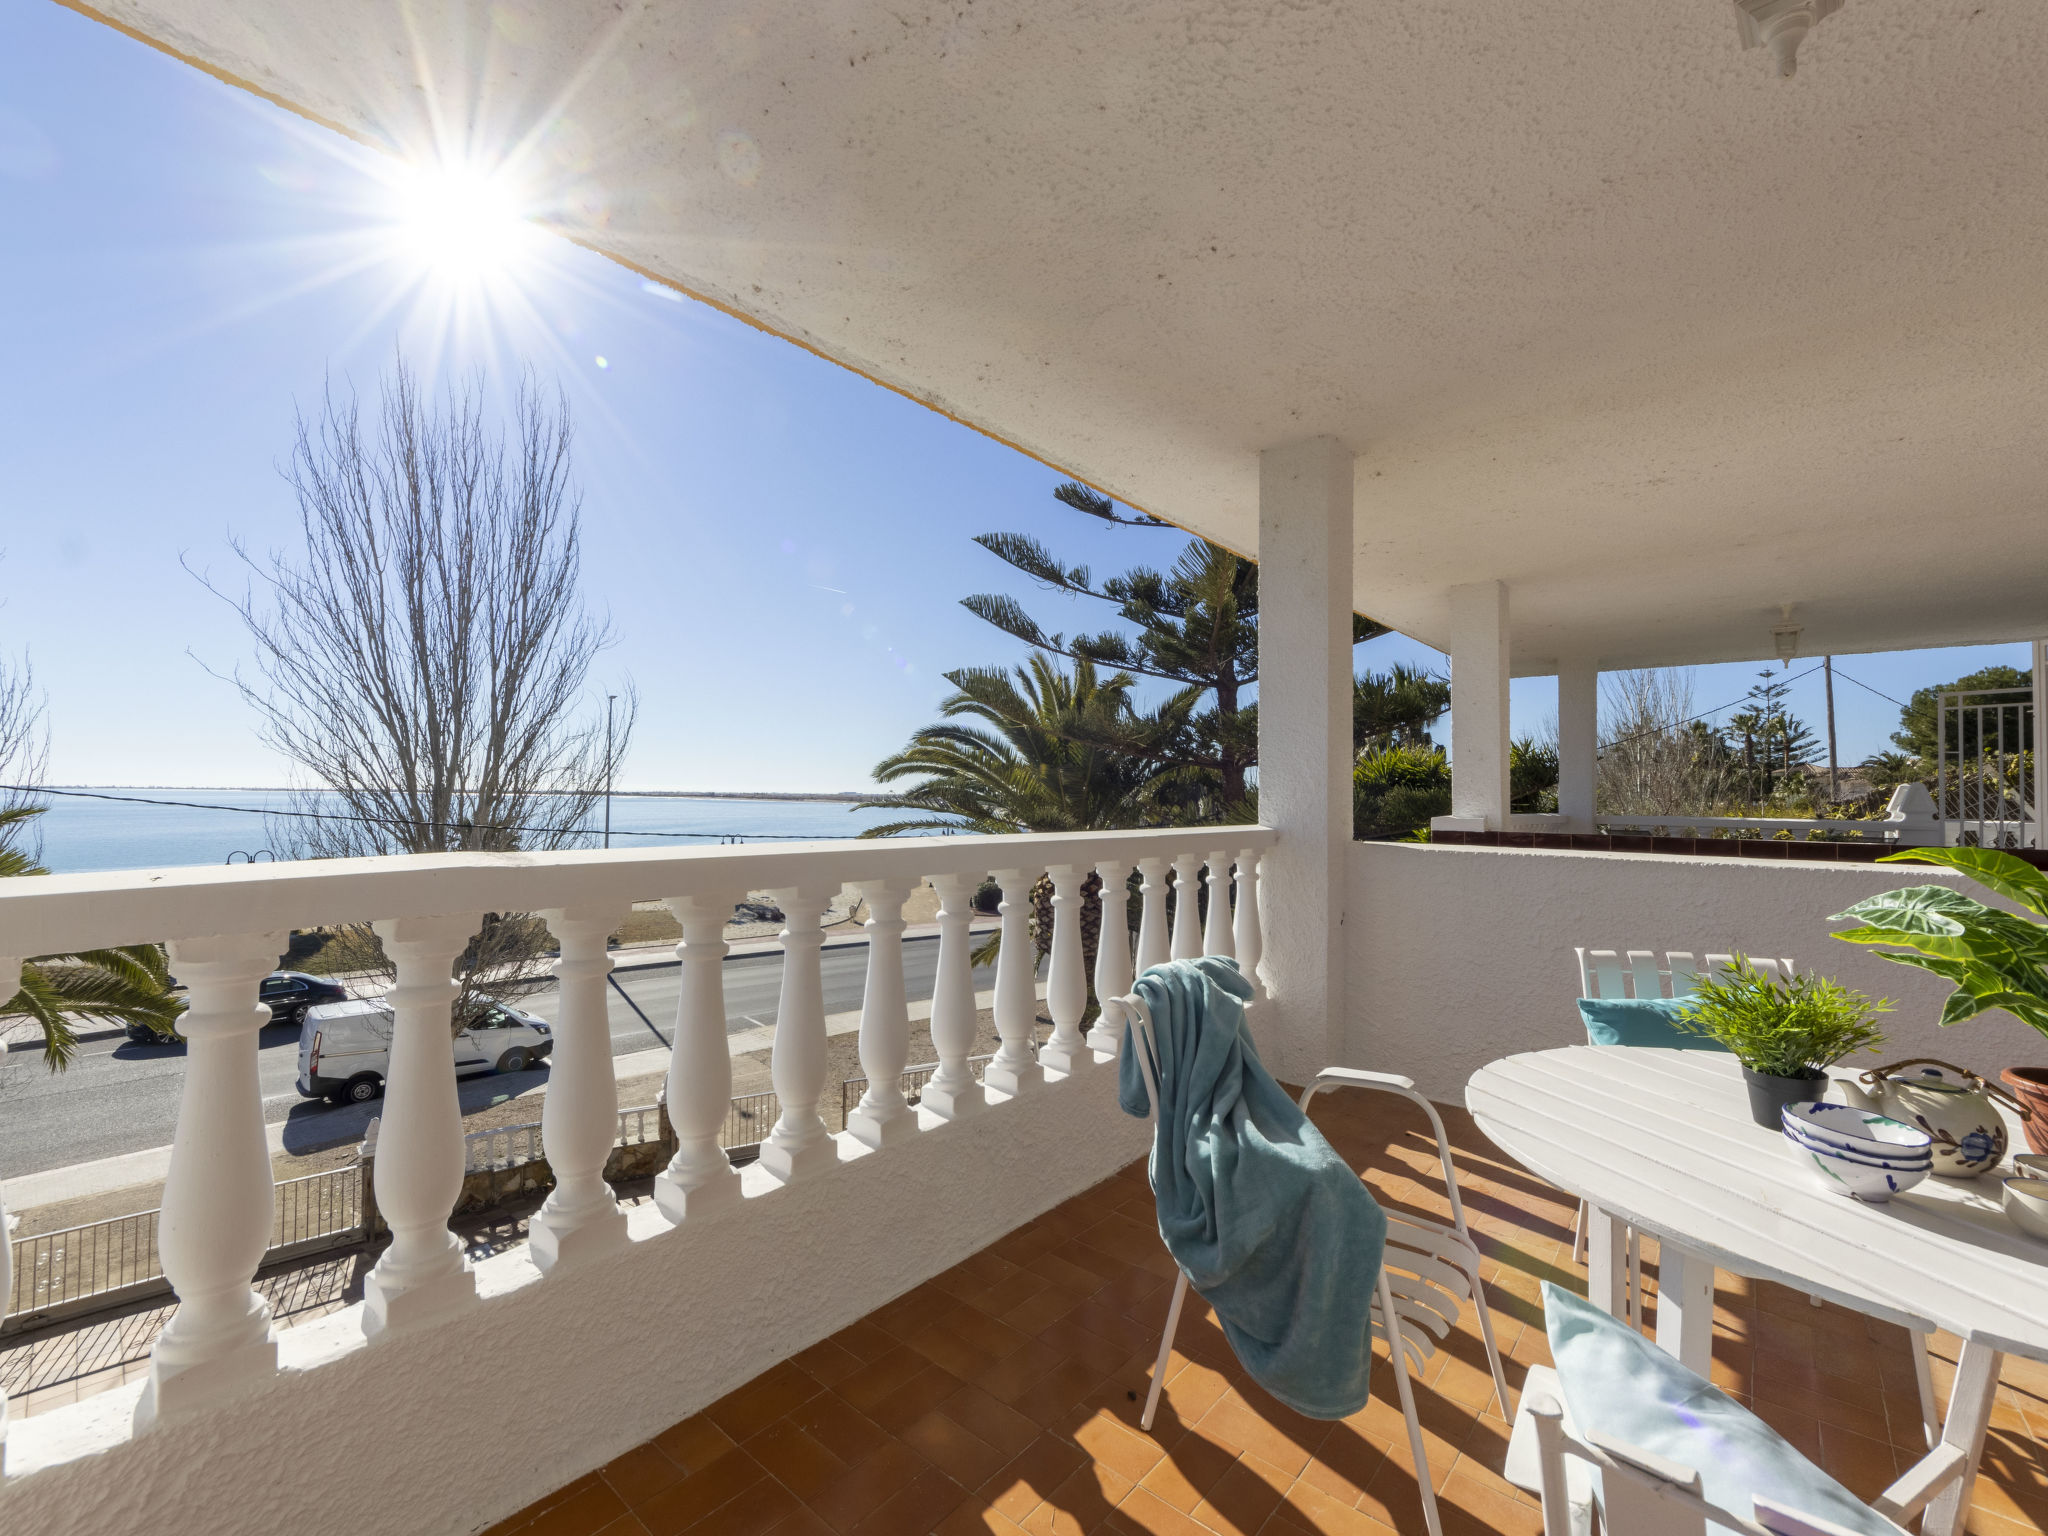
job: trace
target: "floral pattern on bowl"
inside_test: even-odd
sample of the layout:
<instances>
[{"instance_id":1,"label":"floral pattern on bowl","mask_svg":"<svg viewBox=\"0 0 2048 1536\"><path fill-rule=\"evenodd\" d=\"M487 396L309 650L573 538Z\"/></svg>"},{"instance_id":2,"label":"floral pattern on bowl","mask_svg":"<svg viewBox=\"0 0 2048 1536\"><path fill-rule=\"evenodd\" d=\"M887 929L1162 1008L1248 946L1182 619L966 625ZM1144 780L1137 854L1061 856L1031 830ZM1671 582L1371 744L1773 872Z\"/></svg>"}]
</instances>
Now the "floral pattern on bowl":
<instances>
[{"instance_id":1,"label":"floral pattern on bowl","mask_svg":"<svg viewBox=\"0 0 2048 1536\"><path fill-rule=\"evenodd\" d=\"M1868 1156L1859 1151L1851 1151L1814 1138L1788 1123L1784 1133L1788 1141L1803 1151L1822 1153L1840 1160L1877 1168L1903 1172L1931 1172L1934 1168L1933 1158L1929 1152L1916 1152L1906 1148L1893 1149L1879 1148Z\"/></svg>"},{"instance_id":2,"label":"floral pattern on bowl","mask_svg":"<svg viewBox=\"0 0 2048 1536\"><path fill-rule=\"evenodd\" d=\"M1933 1138L1928 1132L1898 1120L1850 1105L1828 1102L1787 1104L1781 1112L1781 1120L1788 1129L1796 1125L1808 1140L1863 1156L1897 1156L1903 1153L1932 1156Z\"/></svg>"}]
</instances>

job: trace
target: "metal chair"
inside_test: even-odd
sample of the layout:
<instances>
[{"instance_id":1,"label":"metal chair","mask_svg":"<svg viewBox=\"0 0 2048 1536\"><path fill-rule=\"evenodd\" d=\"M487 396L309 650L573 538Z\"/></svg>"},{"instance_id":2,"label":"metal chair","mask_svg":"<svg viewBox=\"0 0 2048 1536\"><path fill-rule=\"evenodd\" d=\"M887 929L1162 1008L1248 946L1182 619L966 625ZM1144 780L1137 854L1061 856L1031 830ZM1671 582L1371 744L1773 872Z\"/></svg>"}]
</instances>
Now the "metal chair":
<instances>
[{"instance_id":1,"label":"metal chair","mask_svg":"<svg viewBox=\"0 0 2048 1536\"><path fill-rule=\"evenodd\" d=\"M1450 1225L1387 1210L1388 1227L1371 1316L1372 1335L1386 1342L1407 1430L1429 1536L1441 1536L1441 1526L1410 1377L1424 1369L1469 1302L1474 1305L1503 1418L1510 1416L1510 1396L1480 1277L1481 1256L1469 1233L1442 1123L1436 1109L1406 1076L1344 1068L1325 1068L1303 1092L1299 1102L1305 1113L1315 1096L1328 1088L1353 1087L1393 1093L1419 1105L1431 1123L1453 1220ZM1155 1126L1160 1107L1156 1042L1150 1013L1142 998L1133 993L1122 1000L1139 1041L1139 1062ZM1190 1282L1183 1269L1178 1274L1140 1425L1147 1432L1153 1425L1177 1328Z\"/></svg>"}]
</instances>

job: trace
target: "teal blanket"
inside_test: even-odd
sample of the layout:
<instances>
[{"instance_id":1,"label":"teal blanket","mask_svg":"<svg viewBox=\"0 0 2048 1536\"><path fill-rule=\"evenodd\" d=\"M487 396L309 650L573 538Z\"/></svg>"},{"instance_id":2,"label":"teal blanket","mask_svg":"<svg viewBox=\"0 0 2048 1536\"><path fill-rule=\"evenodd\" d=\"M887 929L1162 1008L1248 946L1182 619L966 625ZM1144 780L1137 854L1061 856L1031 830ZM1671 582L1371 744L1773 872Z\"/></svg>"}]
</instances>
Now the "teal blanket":
<instances>
[{"instance_id":1,"label":"teal blanket","mask_svg":"<svg viewBox=\"0 0 2048 1536\"><path fill-rule=\"evenodd\" d=\"M1306 1416L1343 1418L1366 1405L1371 1361L1370 1311L1381 1262L1387 1220L1370 1193L1260 1062L1246 1025L1244 1003L1253 991L1231 958L1208 957L1152 967L1134 988L1150 1009L1157 1042L1161 1098L1149 1168L1161 1235L1170 1254L1219 1316L1224 1333L1247 1372L1277 1399ZM1119 1099L1126 1112L1142 1118L1149 1110L1133 1029L1127 1025L1120 1064Z\"/></svg>"}]
</instances>

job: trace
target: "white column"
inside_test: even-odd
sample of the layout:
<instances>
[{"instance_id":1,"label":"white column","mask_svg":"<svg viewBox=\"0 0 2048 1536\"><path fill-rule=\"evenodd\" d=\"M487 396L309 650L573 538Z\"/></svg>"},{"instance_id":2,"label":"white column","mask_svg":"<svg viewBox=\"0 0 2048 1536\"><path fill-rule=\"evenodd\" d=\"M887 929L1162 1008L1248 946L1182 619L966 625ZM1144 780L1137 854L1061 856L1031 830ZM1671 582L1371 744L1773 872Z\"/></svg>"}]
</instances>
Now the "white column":
<instances>
[{"instance_id":1,"label":"white column","mask_svg":"<svg viewBox=\"0 0 2048 1536\"><path fill-rule=\"evenodd\" d=\"M1234 949L1242 972L1253 987L1255 1005L1263 996L1263 988L1258 973L1262 950L1256 877L1257 852L1246 848L1238 853L1236 865L1236 905L1234 915Z\"/></svg>"},{"instance_id":2,"label":"white column","mask_svg":"<svg viewBox=\"0 0 2048 1536\"><path fill-rule=\"evenodd\" d=\"M7 1221L4 1198L0 1198L0 1319L5 1317L11 1300L12 1266L11 1244L7 1235ZM20 957L0 956L0 1002L10 1001L19 989L21 962ZM5 1481L5 1445L9 1417L6 1394L0 1392L0 1483ZM7 1054L6 1042L0 1039L0 1059Z\"/></svg>"},{"instance_id":3,"label":"white column","mask_svg":"<svg viewBox=\"0 0 2048 1536\"><path fill-rule=\"evenodd\" d=\"M827 1057L820 957L824 937L819 925L832 892L815 888L782 888L769 893L786 914L786 925L779 936L783 952L783 969L770 1073L780 1104L780 1117L760 1152L760 1167L787 1182L835 1169L839 1152L819 1113Z\"/></svg>"},{"instance_id":4,"label":"white column","mask_svg":"<svg viewBox=\"0 0 2048 1536\"><path fill-rule=\"evenodd\" d=\"M385 997L395 1014L385 1099L379 1131L374 1179L377 1206L392 1229L393 1242L365 1280L364 1332L372 1337L442 1315L475 1299L475 1278L460 1241L446 1226L465 1177L462 1121L456 1092L451 1007L461 989L452 977L453 964L479 925L473 916L379 920L372 925L397 969L397 984Z\"/></svg>"},{"instance_id":5,"label":"white column","mask_svg":"<svg viewBox=\"0 0 2048 1536\"><path fill-rule=\"evenodd\" d=\"M1589 662L1561 663L1558 675L1559 812L1567 818L1567 831L1592 832L1594 825L1598 748L1598 668Z\"/></svg>"},{"instance_id":6,"label":"white column","mask_svg":"<svg viewBox=\"0 0 2048 1536\"><path fill-rule=\"evenodd\" d=\"M941 902L938 917L940 944L929 1029L940 1067L924 1088L920 1104L948 1121L961 1119L986 1108L986 1098L967 1061L977 1034L977 1009L972 976L971 897L979 881L971 875L935 875L931 880Z\"/></svg>"},{"instance_id":7,"label":"white column","mask_svg":"<svg viewBox=\"0 0 2048 1536\"><path fill-rule=\"evenodd\" d=\"M903 969L902 938L905 926L901 910L913 886L912 881L863 881L860 888L871 914L865 926L869 941L858 1054L869 1083L857 1107L848 1118L846 1130L864 1144L879 1150L916 1134L919 1120L900 1089L908 1054L909 1024Z\"/></svg>"},{"instance_id":8,"label":"white column","mask_svg":"<svg viewBox=\"0 0 2048 1536\"><path fill-rule=\"evenodd\" d=\"M1190 853L1177 856L1173 862L1174 878L1174 905L1171 938L1171 959L1178 960L1197 958L1202 952L1200 905L1200 873L1202 862L1200 855Z\"/></svg>"},{"instance_id":9,"label":"white column","mask_svg":"<svg viewBox=\"0 0 2048 1536\"><path fill-rule=\"evenodd\" d=\"M2048 640L2036 640L2032 644L2032 678L2033 728L2031 746L2034 764L2032 794L2035 816L2033 847L2048 850Z\"/></svg>"},{"instance_id":10,"label":"white column","mask_svg":"<svg viewBox=\"0 0 2048 1536\"><path fill-rule=\"evenodd\" d=\"M1206 879L1208 902L1202 942L1204 955L1233 956L1230 880L1231 860L1227 850L1215 850L1208 853Z\"/></svg>"},{"instance_id":11,"label":"white column","mask_svg":"<svg viewBox=\"0 0 2048 1536\"><path fill-rule=\"evenodd\" d=\"M723 988L724 928L734 909L728 895L671 898L666 903L683 930L679 946L679 992L666 1085L666 1108L679 1145L674 1156L655 1182L654 1197L659 1210L677 1224L739 1206L742 1180L724 1152L719 1137L728 1117L732 1095L732 1076Z\"/></svg>"},{"instance_id":12,"label":"white column","mask_svg":"<svg viewBox=\"0 0 2048 1536\"><path fill-rule=\"evenodd\" d=\"M189 1046L176 1128L157 1225L162 1268L180 1299L177 1311L152 1348L148 1380L133 1416L138 1431L165 1417L182 1415L277 1369L270 1308L250 1285L270 1239L274 1218L274 1182L264 1127L257 1055L259 1033L270 1012L258 999L259 984L275 967L289 935L273 932L176 942L170 946L170 963L190 992L190 1007L179 1024Z\"/></svg>"},{"instance_id":13,"label":"white column","mask_svg":"<svg viewBox=\"0 0 2048 1536\"><path fill-rule=\"evenodd\" d=\"M1030 1049L1036 1019L1035 951L1028 927L1035 873L1018 868L991 872L1002 890L1002 928L995 989L994 1020L1000 1040L998 1051L985 1070L984 1081L991 1088L1014 1096L1044 1083L1044 1072Z\"/></svg>"},{"instance_id":14,"label":"white column","mask_svg":"<svg viewBox=\"0 0 2048 1536\"><path fill-rule=\"evenodd\" d=\"M1332 437L1265 450L1261 456L1259 561L1261 587L1259 716L1261 821L1281 834L1261 870L1265 912L1263 965L1270 998L1253 1025L1266 1066L1285 1081L1304 1082L1323 1066L1358 1059L1349 1048L1346 1016L1346 912L1348 852L1351 843L1353 487L1353 457L1347 446Z\"/></svg>"},{"instance_id":15,"label":"white column","mask_svg":"<svg viewBox=\"0 0 2048 1536\"><path fill-rule=\"evenodd\" d=\"M1496 580L1453 587L1448 594L1452 668L1452 728L1453 816L1489 831L1504 829L1509 801L1509 613L1507 588Z\"/></svg>"},{"instance_id":16,"label":"white column","mask_svg":"<svg viewBox=\"0 0 2048 1536\"><path fill-rule=\"evenodd\" d=\"M624 913L608 907L549 909L539 913L559 943L559 957L553 969L560 987L548 1089L542 1105L542 1140L557 1185L529 1224L530 1255L544 1274L560 1263L617 1250L627 1245L627 1220L603 1174L618 1133L618 1104L605 983L613 966L607 941Z\"/></svg>"},{"instance_id":17,"label":"white column","mask_svg":"<svg viewBox=\"0 0 2048 1536\"><path fill-rule=\"evenodd\" d=\"M1137 948L1136 969L1139 974L1156 965L1164 963L1172 957L1166 906L1170 861L1161 857L1140 859L1138 866L1141 873L1141 918Z\"/></svg>"},{"instance_id":18,"label":"white column","mask_svg":"<svg viewBox=\"0 0 2048 1536\"><path fill-rule=\"evenodd\" d=\"M1082 865L1056 865L1047 870L1053 885L1054 928L1051 945L1047 997L1048 1009L1054 1025L1052 1035L1039 1055L1042 1066L1070 1075L1093 1065L1093 1056L1079 1029L1086 1008L1088 990L1081 930L1081 889L1088 871Z\"/></svg>"},{"instance_id":19,"label":"white column","mask_svg":"<svg viewBox=\"0 0 2048 1536\"><path fill-rule=\"evenodd\" d=\"M1131 867L1127 859L1113 859L1098 864L1095 869L1101 880L1100 919L1094 981L1100 1013L1087 1038L1091 1049L1113 1057L1119 1054L1126 1020L1122 998L1130 991L1133 978L1128 912L1127 882Z\"/></svg>"}]
</instances>

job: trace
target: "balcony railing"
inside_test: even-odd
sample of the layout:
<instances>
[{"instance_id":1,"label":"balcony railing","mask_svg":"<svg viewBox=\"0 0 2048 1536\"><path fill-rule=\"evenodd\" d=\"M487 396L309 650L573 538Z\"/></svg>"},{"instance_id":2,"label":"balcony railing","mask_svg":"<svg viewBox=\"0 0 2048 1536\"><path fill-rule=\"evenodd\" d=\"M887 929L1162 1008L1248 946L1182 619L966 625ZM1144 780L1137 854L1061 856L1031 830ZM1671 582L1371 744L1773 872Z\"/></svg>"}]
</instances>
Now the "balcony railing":
<instances>
[{"instance_id":1,"label":"balcony railing","mask_svg":"<svg viewBox=\"0 0 2048 1536\"><path fill-rule=\"evenodd\" d=\"M439 1325L478 1306L477 1277L447 1222L464 1180L465 1144L449 1045L454 963L487 912L536 912L558 940L559 1020L542 1125L557 1186L532 1222L529 1254L545 1288L569 1264L626 1248L629 1223L602 1176L619 1128L606 999L607 941L635 900L663 899L682 927L680 987L664 1096L678 1149L655 1183L655 1205L674 1228L743 1210L741 1175L723 1150L734 1102L723 985L724 929L736 899L766 889L787 916L771 1065L774 1123L762 1136L750 1196L817 1180L841 1164L841 1147L821 1116L827 1058L819 920L843 884L857 884L872 915L858 1053L868 1082L839 1134L885 1157L937 1123L1002 1118L1037 1085L1080 1074L1118 1047L1122 1021L1114 1001L1084 1039L1083 882L1098 872L1114 915L1133 867L1143 880L1135 953L1116 916L1102 923L1092 981L1098 997L1121 997L1137 969L1174 957L1230 953L1254 971L1262 948L1256 867L1274 832L1246 826L1160 832L822 843L704 850L436 856L30 878L0 882L0 955L27 956L164 940L189 995L185 1080L155 1246L181 1306L156 1343L134 1429L194 1415L278 1372L269 1310L250 1286L278 1222L257 1071L258 989L295 929L370 919L396 969L390 1066L373 1178L375 1202L393 1240L365 1281L362 1335ZM903 903L924 878L938 890L940 943L930 1022L936 1065L913 1107L903 1091L910 1029L902 967ZM993 1011L1000 1046L978 1075L969 1060L978 1029L969 932L971 893L991 873L1004 895ZM1053 917L1046 995L1052 1036L1033 1053L1038 950L1030 930L1033 886L1050 877ZM13 990L14 961L0 960L0 990Z\"/></svg>"}]
</instances>

